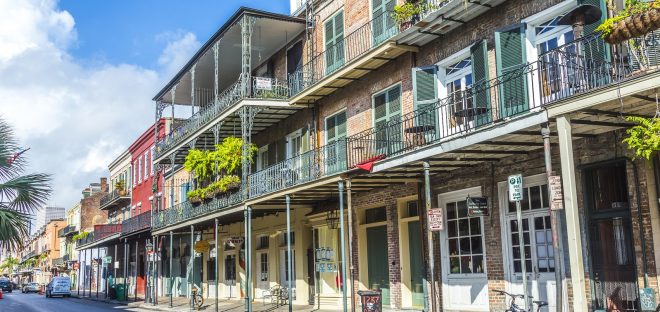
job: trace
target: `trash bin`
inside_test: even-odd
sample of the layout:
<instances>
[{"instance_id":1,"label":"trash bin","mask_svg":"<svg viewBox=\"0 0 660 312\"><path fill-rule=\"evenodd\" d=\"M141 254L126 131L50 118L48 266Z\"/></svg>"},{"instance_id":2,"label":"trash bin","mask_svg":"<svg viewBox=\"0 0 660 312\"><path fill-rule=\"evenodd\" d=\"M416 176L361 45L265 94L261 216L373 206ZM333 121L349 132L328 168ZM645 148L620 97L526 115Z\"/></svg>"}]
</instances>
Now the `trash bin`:
<instances>
[{"instance_id":1,"label":"trash bin","mask_svg":"<svg viewBox=\"0 0 660 312\"><path fill-rule=\"evenodd\" d=\"M116 285L110 285L108 289L108 298L111 299L116 299Z\"/></svg>"},{"instance_id":2,"label":"trash bin","mask_svg":"<svg viewBox=\"0 0 660 312\"><path fill-rule=\"evenodd\" d=\"M126 300L125 295L125 288L123 284L116 284L114 285L115 291L116 299L120 301L124 301Z\"/></svg>"},{"instance_id":3,"label":"trash bin","mask_svg":"<svg viewBox=\"0 0 660 312\"><path fill-rule=\"evenodd\" d=\"M362 312L382 312L382 295L381 291L367 290L357 291L361 298Z\"/></svg>"}]
</instances>

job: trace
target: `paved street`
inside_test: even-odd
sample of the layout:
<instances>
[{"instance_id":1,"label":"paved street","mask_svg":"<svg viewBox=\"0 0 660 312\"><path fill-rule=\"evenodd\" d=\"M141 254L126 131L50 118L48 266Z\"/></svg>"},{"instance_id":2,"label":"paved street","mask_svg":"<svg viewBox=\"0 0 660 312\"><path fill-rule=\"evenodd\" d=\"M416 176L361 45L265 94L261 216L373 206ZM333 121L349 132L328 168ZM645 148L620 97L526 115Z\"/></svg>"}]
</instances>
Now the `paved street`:
<instances>
[{"instance_id":1,"label":"paved street","mask_svg":"<svg viewBox=\"0 0 660 312\"><path fill-rule=\"evenodd\" d=\"M115 311L146 311L141 309L131 308L121 305L114 305L101 302L97 302L89 300L73 298L62 298L58 297L52 298L47 298L43 295L33 294L25 294L15 291L11 293L4 293L4 299L0 299L0 311L5 312L75 312L83 311L88 312Z\"/></svg>"}]
</instances>

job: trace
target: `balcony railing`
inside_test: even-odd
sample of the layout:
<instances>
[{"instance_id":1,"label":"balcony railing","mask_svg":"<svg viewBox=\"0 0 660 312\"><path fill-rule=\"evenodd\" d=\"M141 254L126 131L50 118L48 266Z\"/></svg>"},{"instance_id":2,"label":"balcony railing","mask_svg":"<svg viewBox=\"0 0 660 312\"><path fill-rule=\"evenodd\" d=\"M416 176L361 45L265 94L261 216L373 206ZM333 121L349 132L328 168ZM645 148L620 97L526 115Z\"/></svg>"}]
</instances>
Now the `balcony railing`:
<instances>
[{"instance_id":1,"label":"balcony railing","mask_svg":"<svg viewBox=\"0 0 660 312\"><path fill-rule=\"evenodd\" d=\"M285 160L255 173L249 176L249 194L250 198L256 197L315 180L325 176L344 171L347 169L346 154L346 142L344 138L333 143L301 154Z\"/></svg>"},{"instance_id":2,"label":"balcony railing","mask_svg":"<svg viewBox=\"0 0 660 312\"><path fill-rule=\"evenodd\" d=\"M368 52L378 47L383 43L395 35L399 33L399 26L391 16L392 12L387 11L379 15L330 46L326 46L325 50L306 63L296 71L290 74L288 79L291 96L295 96L340 69L346 64L354 60Z\"/></svg>"},{"instance_id":3,"label":"balcony railing","mask_svg":"<svg viewBox=\"0 0 660 312\"><path fill-rule=\"evenodd\" d=\"M535 85L534 81L529 79L537 67L535 62L521 67L496 78L478 83L465 90L455 92L446 97L421 107L407 114L349 137L347 144L349 167L368 162L408 152L444 139L468 133L492 124L527 112L532 109L540 106L536 97L529 94L530 84Z\"/></svg>"},{"instance_id":4,"label":"balcony railing","mask_svg":"<svg viewBox=\"0 0 660 312\"><path fill-rule=\"evenodd\" d=\"M150 228L151 226L151 212L146 212L123 221L122 224L122 235L125 235L139 231Z\"/></svg>"},{"instance_id":5,"label":"balcony railing","mask_svg":"<svg viewBox=\"0 0 660 312\"><path fill-rule=\"evenodd\" d=\"M130 201L130 195L128 191L127 190L123 190L121 191L117 189L114 189L114 190L106 195L100 199L100 208L103 209L107 208L117 202L121 199L129 199Z\"/></svg>"},{"instance_id":6,"label":"balcony railing","mask_svg":"<svg viewBox=\"0 0 660 312\"><path fill-rule=\"evenodd\" d=\"M542 104L544 105L641 75L658 70L660 63L660 30L642 37L629 40L624 43L615 45L606 44L601 37L596 33L551 50L539 57L541 96Z\"/></svg>"},{"instance_id":7,"label":"balcony railing","mask_svg":"<svg viewBox=\"0 0 660 312\"><path fill-rule=\"evenodd\" d=\"M241 100L246 98L261 99L288 99L289 95L288 85L285 82L270 78L256 77L250 77L249 82L250 89L244 82L244 78L239 78L235 83L219 94L217 100L202 108L196 113L185 121L178 127L174 129L156 144L155 158L159 157L167 152L213 120L232 107Z\"/></svg>"},{"instance_id":8,"label":"balcony railing","mask_svg":"<svg viewBox=\"0 0 660 312\"><path fill-rule=\"evenodd\" d=\"M157 229L161 228L195 218L196 218L234 206L242 202L244 197L242 188L238 190L224 194L199 204L193 204L187 201L175 205L167 209L154 213L153 229Z\"/></svg>"}]
</instances>

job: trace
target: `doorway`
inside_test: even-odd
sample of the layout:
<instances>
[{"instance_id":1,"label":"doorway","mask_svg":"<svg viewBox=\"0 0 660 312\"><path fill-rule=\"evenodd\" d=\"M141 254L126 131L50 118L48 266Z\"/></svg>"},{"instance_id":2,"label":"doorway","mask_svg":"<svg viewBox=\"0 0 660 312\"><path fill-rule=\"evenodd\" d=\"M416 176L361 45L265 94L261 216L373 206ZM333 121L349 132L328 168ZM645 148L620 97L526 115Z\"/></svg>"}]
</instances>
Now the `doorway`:
<instances>
[{"instance_id":1,"label":"doorway","mask_svg":"<svg viewBox=\"0 0 660 312\"><path fill-rule=\"evenodd\" d=\"M583 170L585 185L585 206L588 212L589 246L592 269L592 291L594 308L614 312L639 310L639 298L634 250L625 161L618 161L613 163L592 166Z\"/></svg>"},{"instance_id":2,"label":"doorway","mask_svg":"<svg viewBox=\"0 0 660 312\"><path fill-rule=\"evenodd\" d=\"M382 291L382 303L384 307L390 305L389 278L388 249L388 240L386 239L387 235L387 226L375 226L366 229L367 235L368 274L368 288L370 289Z\"/></svg>"},{"instance_id":3,"label":"doorway","mask_svg":"<svg viewBox=\"0 0 660 312\"><path fill-rule=\"evenodd\" d=\"M412 301L413 307L423 307L424 303L423 283L424 273L424 265L422 257L422 239L421 234L420 221L412 221L408 223L408 230L410 261L410 270Z\"/></svg>"},{"instance_id":4,"label":"doorway","mask_svg":"<svg viewBox=\"0 0 660 312\"><path fill-rule=\"evenodd\" d=\"M224 265L224 269L225 297L231 298L237 296L236 289L236 253L232 253L225 256Z\"/></svg>"}]
</instances>

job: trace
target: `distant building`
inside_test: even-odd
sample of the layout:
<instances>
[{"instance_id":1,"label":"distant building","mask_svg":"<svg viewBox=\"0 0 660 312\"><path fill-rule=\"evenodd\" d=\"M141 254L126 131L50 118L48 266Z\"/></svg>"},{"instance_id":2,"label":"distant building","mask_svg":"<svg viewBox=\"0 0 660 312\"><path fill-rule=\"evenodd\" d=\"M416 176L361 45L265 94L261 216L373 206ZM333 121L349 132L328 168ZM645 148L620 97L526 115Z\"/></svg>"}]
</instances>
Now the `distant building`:
<instances>
[{"instance_id":1,"label":"distant building","mask_svg":"<svg viewBox=\"0 0 660 312\"><path fill-rule=\"evenodd\" d=\"M33 234L47 224L52 220L57 220L65 218L65 208L59 207L45 206L37 211L35 215L31 218L30 223L30 233Z\"/></svg>"}]
</instances>

